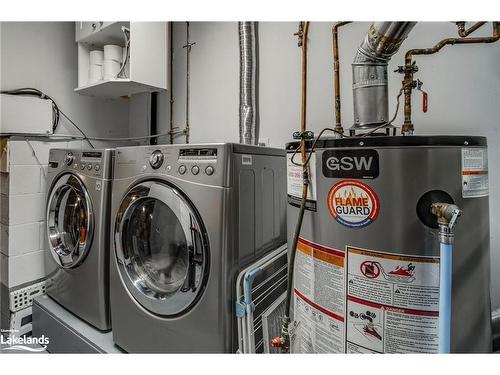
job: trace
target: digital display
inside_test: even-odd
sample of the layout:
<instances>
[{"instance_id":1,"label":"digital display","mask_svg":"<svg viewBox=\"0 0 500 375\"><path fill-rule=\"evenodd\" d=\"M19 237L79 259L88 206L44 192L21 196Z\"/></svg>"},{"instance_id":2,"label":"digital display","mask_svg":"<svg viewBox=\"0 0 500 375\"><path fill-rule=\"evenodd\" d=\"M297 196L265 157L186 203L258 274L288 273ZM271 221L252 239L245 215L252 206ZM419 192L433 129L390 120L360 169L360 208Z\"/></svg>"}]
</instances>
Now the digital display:
<instances>
[{"instance_id":1,"label":"digital display","mask_svg":"<svg viewBox=\"0 0 500 375\"><path fill-rule=\"evenodd\" d=\"M217 156L217 149L213 148L191 148L189 149L183 149L179 150L179 156L184 157L212 157Z\"/></svg>"},{"instance_id":2,"label":"digital display","mask_svg":"<svg viewBox=\"0 0 500 375\"><path fill-rule=\"evenodd\" d=\"M83 158L101 158L102 156L102 152L90 151L86 151L88 152L83 152L82 155Z\"/></svg>"}]
</instances>

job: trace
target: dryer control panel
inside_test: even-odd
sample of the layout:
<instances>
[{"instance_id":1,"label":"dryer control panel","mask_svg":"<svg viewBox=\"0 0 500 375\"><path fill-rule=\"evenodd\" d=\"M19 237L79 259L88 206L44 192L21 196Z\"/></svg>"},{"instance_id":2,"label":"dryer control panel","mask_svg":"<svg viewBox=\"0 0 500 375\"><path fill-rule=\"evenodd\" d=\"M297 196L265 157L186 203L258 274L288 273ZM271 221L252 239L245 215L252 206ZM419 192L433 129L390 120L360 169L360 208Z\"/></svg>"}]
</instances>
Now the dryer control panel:
<instances>
[{"instance_id":1,"label":"dryer control panel","mask_svg":"<svg viewBox=\"0 0 500 375\"><path fill-rule=\"evenodd\" d=\"M157 146L145 146L142 151L142 160L141 173L158 173L165 174L182 179L199 183L213 185L224 185L226 174L224 170L224 163L222 163L224 153L222 145L193 146L185 145L157 145ZM118 152L117 164L127 163L131 161L127 158L128 150L120 149ZM130 150L131 157L134 150Z\"/></svg>"}]
</instances>

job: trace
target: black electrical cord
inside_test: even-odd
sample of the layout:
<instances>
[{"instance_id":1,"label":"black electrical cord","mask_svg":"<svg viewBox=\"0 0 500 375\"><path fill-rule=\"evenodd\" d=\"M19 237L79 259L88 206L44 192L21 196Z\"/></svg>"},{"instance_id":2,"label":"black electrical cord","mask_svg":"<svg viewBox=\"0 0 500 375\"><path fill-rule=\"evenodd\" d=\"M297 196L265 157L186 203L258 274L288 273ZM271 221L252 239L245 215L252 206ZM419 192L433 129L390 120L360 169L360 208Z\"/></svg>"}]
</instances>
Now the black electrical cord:
<instances>
[{"instance_id":1,"label":"black electrical cord","mask_svg":"<svg viewBox=\"0 0 500 375\"><path fill-rule=\"evenodd\" d=\"M313 143L306 159L303 164L295 162L294 159L296 155L300 149L302 145L302 143L295 149L293 154L292 155L291 160L292 164L303 167L308 165L314 151L321 137L326 131L330 131L340 135L342 139L343 138L348 138L342 133L334 129L330 128L325 128L320 131L320 132L318 136Z\"/></svg>"},{"instance_id":2,"label":"black electrical cord","mask_svg":"<svg viewBox=\"0 0 500 375\"><path fill-rule=\"evenodd\" d=\"M61 109L60 112L82 135L91 148L95 148L94 146L90 140L84 132L77 126L75 122L70 119Z\"/></svg>"},{"instance_id":3,"label":"black electrical cord","mask_svg":"<svg viewBox=\"0 0 500 375\"><path fill-rule=\"evenodd\" d=\"M62 115L82 134L84 138L92 148L95 148L86 135L62 110L60 110L57 104L51 97L39 90L35 88L21 88L17 89L9 90L4 90L0 91L1 94L11 95L28 96L33 96L45 100L49 100L52 102L53 116L52 131L55 132L59 124L61 115Z\"/></svg>"}]
</instances>

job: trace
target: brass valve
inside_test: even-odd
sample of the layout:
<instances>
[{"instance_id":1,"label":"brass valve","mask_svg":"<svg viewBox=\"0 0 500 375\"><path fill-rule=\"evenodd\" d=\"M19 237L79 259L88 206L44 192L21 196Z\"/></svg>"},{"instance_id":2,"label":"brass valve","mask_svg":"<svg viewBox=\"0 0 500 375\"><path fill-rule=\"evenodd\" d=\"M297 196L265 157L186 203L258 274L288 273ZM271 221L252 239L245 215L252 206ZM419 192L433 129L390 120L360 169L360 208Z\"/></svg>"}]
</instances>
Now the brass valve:
<instances>
[{"instance_id":1,"label":"brass valve","mask_svg":"<svg viewBox=\"0 0 500 375\"><path fill-rule=\"evenodd\" d=\"M458 206L453 204L443 203L435 203L431 205L431 212L437 217L439 225L444 225L452 229L455 225L458 218L462 213Z\"/></svg>"},{"instance_id":2,"label":"brass valve","mask_svg":"<svg viewBox=\"0 0 500 375\"><path fill-rule=\"evenodd\" d=\"M441 243L452 244L454 239L454 234L453 230L459 216L461 216L462 212L459 207L453 204L445 203L433 203L431 206L431 213L437 217L437 221L439 226L439 239Z\"/></svg>"}]
</instances>

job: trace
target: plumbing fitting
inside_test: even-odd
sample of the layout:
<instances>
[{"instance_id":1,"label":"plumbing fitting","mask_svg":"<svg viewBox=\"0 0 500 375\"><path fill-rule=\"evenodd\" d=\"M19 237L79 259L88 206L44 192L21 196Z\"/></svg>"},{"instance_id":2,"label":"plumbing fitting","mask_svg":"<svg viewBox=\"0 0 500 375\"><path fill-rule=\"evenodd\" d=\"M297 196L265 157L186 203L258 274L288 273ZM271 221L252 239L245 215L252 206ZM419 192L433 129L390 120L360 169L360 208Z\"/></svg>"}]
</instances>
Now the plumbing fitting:
<instances>
[{"instance_id":1,"label":"plumbing fitting","mask_svg":"<svg viewBox=\"0 0 500 375\"><path fill-rule=\"evenodd\" d=\"M335 125L334 129L336 133L336 137L340 137L344 132L341 122L341 108L340 85L340 66L339 59L338 36L338 29L343 26L353 22L348 21L346 22L338 22L333 25L332 30L332 36L333 44L332 42L334 69L334 79L333 83L334 87L334 91Z\"/></svg>"},{"instance_id":2,"label":"plumbing fitting","mask_svg":"<svg viewBox=\"0 0 500 375\"><path fill-rule=\"evenodd\" d=\"M412 49L407 51L405 55L405 66L400 68L396 71L405 75L402 84L404 92L405 105L404 106L404 122L402 126L402 135L410 135L413 133L414 129L411 118L411 97L412 91L416 86L416 82L413 77L414 73L418 71L413 60L413 56L418 55L429 55L439 52L445 45L466 44L493 43L500 39L500 22L493 22L493 29L492 36L488 37L455 38L443 39L434 46L430 48L420 49ZM479 26L470 31L469 33L479 28Z\"/></svg>"},{"instance_id":3,"label":"plumbing fitting","mask_svg":"<svg viewBox=\"0 0 500 375\"><path fill-rule=\"evenodd\" d=\"M437 221L439 226L439 239L441 243L449 244L453 243L454 236L453 229L456 224L457 218L461 216L462 212L459 207L453 204L443 203L433 203L431 206L431 213L437 217Z\"/></svg>"},{"instance_id":4,"label":"plumbing fitting","mask_svg":"<svg viewBox=\"0 0 500 375\"><path fill-rule=\"evenodd\" d=\"M487 23L485 22L478 22L471 26L470 28L466 29L466 22L460 21L461 22L456 22L457 27L459 36L462 37L466 37L470 34L478 29L485 24Z\"/></svg>"}]
</instances>

